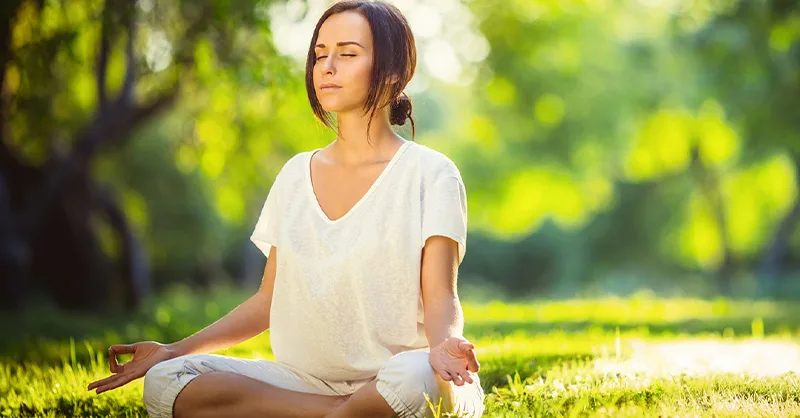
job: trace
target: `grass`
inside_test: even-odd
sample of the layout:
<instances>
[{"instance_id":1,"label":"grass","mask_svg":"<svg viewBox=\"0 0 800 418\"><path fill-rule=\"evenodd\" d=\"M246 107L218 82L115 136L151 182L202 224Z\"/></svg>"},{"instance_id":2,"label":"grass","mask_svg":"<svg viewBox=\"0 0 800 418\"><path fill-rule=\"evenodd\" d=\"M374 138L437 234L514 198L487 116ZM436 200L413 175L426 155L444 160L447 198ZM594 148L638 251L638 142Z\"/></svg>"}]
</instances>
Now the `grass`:
<instances>
[{"instance_id":1,"label":"grass","mask_svg":"<svg viewBox=\"0 0 800 418\"><path fill-rule=\"evenodd\" d=\"M800 306L787 302L678 299L657 299L645 293L634 297L504 304L497 302L476 304L464 303L468 337L475 343L482 366L480 376L487 395L486 417L550 416L554 417L597 416L800 416ZM1 319L0 327L0 416L86 417L147 416L142 401L142 379L101 395L86 391L87 383L108 375L105 352L109 344L150 339L166 342L181 338L215 320L244 299L246 294L221 288L212 297L193 294L186 289L176 289L151 302L135 315L94 317L64 314L41 308ZM272 359L267 333L218 354Z\"/></svg>"}]
</instances>

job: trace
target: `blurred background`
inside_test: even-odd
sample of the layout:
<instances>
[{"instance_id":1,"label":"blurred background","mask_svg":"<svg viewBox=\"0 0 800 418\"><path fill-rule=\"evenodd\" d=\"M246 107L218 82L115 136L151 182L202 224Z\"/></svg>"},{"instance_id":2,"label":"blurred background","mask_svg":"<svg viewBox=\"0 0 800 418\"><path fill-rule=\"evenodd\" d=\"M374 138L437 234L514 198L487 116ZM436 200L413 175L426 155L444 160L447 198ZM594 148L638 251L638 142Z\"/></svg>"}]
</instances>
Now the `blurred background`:
<instances>
[{"instance_id":1,"label":"blurred background","mask_svg":"<svg viewBox=\"0 0 800 418\"><path fill-rule=\"evenodd\" d=\"M407 91L413 100L418 142L443 152L458 164L468 189L470 244L460 275L461 297L479 301L642 294L697 297L792 298L800 296L800 5L791 0L435 0L397 0L415 32L418 51L418 70ZM305 93L303 63L315 22L330 2L317 0L212 0L200 2L169 0L4 0L0 8L0 305L5 313L40 308L96 314L140 307L152 297L173 288L213 289L220 285L254 292L260 282L265 258L248 239L277 170L295 153L323 146L336 137L314 119ZM398 132L411 140L409 126Z\"/></svg>"}]
</instances>

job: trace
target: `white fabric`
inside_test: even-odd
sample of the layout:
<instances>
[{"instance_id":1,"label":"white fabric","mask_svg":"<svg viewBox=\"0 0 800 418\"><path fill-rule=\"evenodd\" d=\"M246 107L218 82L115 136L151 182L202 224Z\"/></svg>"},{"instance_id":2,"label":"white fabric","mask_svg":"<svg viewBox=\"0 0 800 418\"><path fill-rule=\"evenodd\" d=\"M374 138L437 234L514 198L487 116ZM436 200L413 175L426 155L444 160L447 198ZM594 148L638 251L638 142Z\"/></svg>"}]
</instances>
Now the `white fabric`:
<instances>
[{"instance_id":1,"label":"white fabric","mask_svg":"<svg viewBox=\"0 0 800 418\"><path fill-rule=\"evenodd\" d=\"M191 381L202 374L217 371L237 373L277 387L299 392L327 395L339 395L352 394L375 378L378 391L400 417L434 417L428 405L428 400L435 406L442 405L441 412L457 411L474 418L482 416L484 394L477 374L470 373L475 383L458 386L443 380L435 374L429 364L427 352L405 352L390 358L379 371L377 376L357 381L324 381L292 367L278 362L260 359L246 359L210 354L198 354L182 356L159 363L148 371L144 380L143 400L149 415L154 418L172 418L175 398Z\"/></svg>"},{"instance_id":2,"label":"white fabric","mask_svg":"<svg viewBox=\"0 0 800 418\"><path fill-rule=\"evenodd\" d=\"M400 418L410 418L443 416L447 413L454 413L461 417L480 418L485 410L484 401L485 396L477 373L468 372L474 383L459 386L444 380L430 367L429 352L406 351L398 354L389 359L380 370L377 376L376 389Z\"/></svg>"},{"instance_id":3,"label":"white fabric","mask_svg":"<svg viewBox=\"0 0 800 418\"><path fill-rule=\"evenodd\" d=\"M314 151L299 153L288 161L278 174L265 202L251 239L267 256L272 245L277 247L277 269L270 318L270 339L276 360L325 380L340 381L365 379L375 375L390 358L403 351L425 350L428 346L423 324L424 320L420 287L421 252L427 238L434 235L447 236L458 242L460 263L466 251L467 207L465 190L459 170L448 157L426 146L408 141L402 145L364 196L342 218L332 221L325 215L316 199L310 179L310 159Z\"/></svg>"}]
</instances>

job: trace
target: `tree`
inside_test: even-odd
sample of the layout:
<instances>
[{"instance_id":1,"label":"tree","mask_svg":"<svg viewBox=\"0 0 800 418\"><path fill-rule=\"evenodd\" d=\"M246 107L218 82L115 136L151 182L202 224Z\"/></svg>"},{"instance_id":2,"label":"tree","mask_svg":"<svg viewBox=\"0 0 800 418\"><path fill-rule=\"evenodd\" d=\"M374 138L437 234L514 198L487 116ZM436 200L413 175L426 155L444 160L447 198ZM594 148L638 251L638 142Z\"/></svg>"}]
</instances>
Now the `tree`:
<instances>
[{"instance_id":1,"label":"tree","mask_svg":"<svg viewBox=\"0 0 800 418\"><path fill-rule=\"evenodd\" d=\"M794 168L795 189L800 190L800 109L797 102L800 94L800 5L795 1L772 0L759 2L737 1L729 10L716 15L697 31L689 31L676 37L677 42L695 55L704 74L702 89L722 100L731 118L738 121L747 151L745 164L756 162L775 155L787 155ZM794 202L772 228L771 237L764 247L759 268L760 278L760 291L762 295L775 295L783 262L788 255L790 239L800 221L800 198L795 197Z\"/></svg>"},{"instance_id":2,"label":"tree","mask_svg":"<svg viewBox=\"0 0 800 418\"><path fill-rule=\"evenodd\" d=\"M19 306L31 289L41 287L63 308L92 309L120 301L135 307L148 292L148 268L144 249L129 222L114 191L93 173L93 163L106 154L124 149L136 132L171 108L179 98L182 90L198 83L196 59L198 45L209 48L222 66L237 68L257 51L269 65L261 65L258 70L285 71L269 41L252 46L245 44L247 37L258 36L270 39L266 14L257 12L270 5L266 1L146 2L123 0L53 2L10 0L0 5L0 85L2 89L0 116L0 307L9 308ZM103 231L111 230L117 247L110 252L103 241Z\"/></svg>"}]
</instances>

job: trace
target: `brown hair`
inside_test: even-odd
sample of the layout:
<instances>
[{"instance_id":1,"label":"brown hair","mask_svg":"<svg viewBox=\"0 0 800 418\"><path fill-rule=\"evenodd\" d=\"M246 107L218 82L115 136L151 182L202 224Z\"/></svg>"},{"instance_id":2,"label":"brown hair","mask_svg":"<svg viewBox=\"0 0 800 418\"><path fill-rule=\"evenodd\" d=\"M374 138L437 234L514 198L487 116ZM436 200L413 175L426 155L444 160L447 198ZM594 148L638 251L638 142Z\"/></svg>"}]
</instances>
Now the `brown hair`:
<instances>
[{"instance_id":1,"label":"brown hair","mask_svg":"<svg viewBox=\"0 0 800 418\"><path fill-rule=\"evenodd\" d=\"M337 2L324 12L317 23L309 47L306 64L306 89L311 106L316 117L329 128L333 129L333 119L330 113L323 109L317 98L313 81L313 71L316 59L314 47L317 41L320 28L329 16L347 11L356 11L365 17L371 28L373 39L373 64L370 83L364 107L365 114L369 113L368 132L375 114L380 108L390 105L390 124L403 126L407 118L411 121L412 131L412 139L415 134L415 124L411 115L412 109L411 100L403 91L415 72L416 62L416 51L414 38L406 19L396 7L382 1L350 0ZM397 77L397 83L387 83L393 75Z\"/></svg>"}]
</instances>

